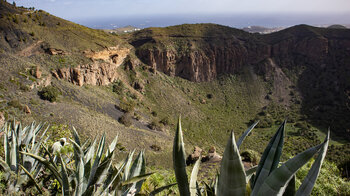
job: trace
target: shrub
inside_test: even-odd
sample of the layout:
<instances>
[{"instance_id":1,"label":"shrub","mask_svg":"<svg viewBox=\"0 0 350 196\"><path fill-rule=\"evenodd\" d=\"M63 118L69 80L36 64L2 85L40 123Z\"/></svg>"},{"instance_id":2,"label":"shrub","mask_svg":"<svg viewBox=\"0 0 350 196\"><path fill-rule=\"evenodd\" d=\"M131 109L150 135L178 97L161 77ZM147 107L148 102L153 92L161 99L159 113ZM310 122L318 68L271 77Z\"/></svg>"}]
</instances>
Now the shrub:
<instances>
[{"instance_id":1,"label":"shrub","mask_svg":"<svg viewBox=\"0 0 350 196\"><path fill-rule=\"evenodd\" d=\"M156 111L152 111L151 115L152 113L152 116L157 117L157 115L158 115Z\"/></svg>"},{"instance_id":2,"label":"shrub","mask_svg":"<svg viewBox=\"0 0 350 196\"><path fill-rule=\"evenodd\" d=\"M133 112L135 107L135 103L131 100L129 100L125 98L123 98L120 102L119 107L121 110L127 113L131 113Z\"/></svg>"},{"instance_id":3,"label":"shrub","mask_svg":"<svg viewBox=\"0 0 350 196\"><path fill-rule=\"evenodd\" d=\"M51 101L49 102L54 102L58 100L58 96L60 95L60 92L56 87L52 86L46 86L48 87L44 87L40 92L39 90L39 95L41 99Z\"/></svg>"},{"instance_id":4,"label":"shrub","mask_svg":"<svg viewBox=\"0 0 350 196\"><path fill-rule=\"evenodd\" d=\"M132 116L129 112L125 112L127 113L124 113L122 117L119 118L119 122L123 124L128 127L132 125Z\"/></svg>"},{"instance_id":5,"label":"shrub","mask_svg":"<svg viewBox=\"0 0 350 196\"><path fill-rule=\"evenodd\" d=\"M22 110L23 109L23 105L17 100L11 100L7 103L8 105L9 106L10 106L14 108L16 108Z\"/></svg>"},{"instance_id":6,"label":"shrub","mask_svg":"<svg viewBox=\"0 0 350 196\"><path fill-rule=\"evenodd\" d=\"M116 93L121 95L122 93L123 95L125 86L123 82L119 80L118 81L114 83L112 87L112 91Z\"/></svg>"},{"instance_id":7,"label":"shrub","mask_svg":"<svg viewBox=\"0 0 350 196\"><path fill-rule=\"evenodd\" d=\"M155 130L160 127L159 123L157 121L153 120L148 126L150 129Z\"/></svg>"},{"instance_id":8,"label":"shrub","mask_svg":"<svg viewBox=\"0 0 350 196\"><path fill-rule=\"evenodd\" d=\"M242 161L244 161L252 163L253 165L257 165L258 164L260 160L260 156L259 153L253 150L246 150L244 151L240 154L242 158Z\"/></svg>"},{"instance_id":9,"label":"shrub","mask_svg":"<svg viewBox=\"0 0 350 196\"><path fill-rule=\"evenodd\" d=\"M160 120L160 124L161 123L166 126L167 125L171 124L170 123L169 117L164 117L164 118Z\"/></svg>"}]
</instances>

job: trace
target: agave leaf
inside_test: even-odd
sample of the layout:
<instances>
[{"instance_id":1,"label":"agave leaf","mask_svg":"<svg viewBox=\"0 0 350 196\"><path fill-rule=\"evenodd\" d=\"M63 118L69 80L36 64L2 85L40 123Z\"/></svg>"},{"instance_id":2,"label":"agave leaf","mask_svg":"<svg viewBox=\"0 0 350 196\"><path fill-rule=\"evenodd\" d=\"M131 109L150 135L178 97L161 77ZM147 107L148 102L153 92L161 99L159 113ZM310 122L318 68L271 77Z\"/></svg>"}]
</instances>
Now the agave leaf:
<instances>
[{"instance_id":1,"label":"agave leaf","mask_svg":"<svg viewBox=\"0 0 350 196\"><path fill-rule=\"evenodd\" d=\"M144 180L149 177L149 176L153 174L154 173L146 173L148 174L144 174L137 176L133 177L123 182L122 181L122 186L123 186L134 183Z\"/></svg>"},{"instance_id":2,"label":"agave leaf","mask_svg":"<svg viewBox=\"0 0 350 196\"><path fill-rule=\"evenodd\" d=\"M133 164L130 170L130 174L128 179L131 179L133 177L145 174L146 170L146 166L144 156L144 152L142 151L140 151L139 155L138 155ZM143 182L144 181L140 181L134 184L133 183L132 189L136 189L136 192L139 192L141 189Z\"/></svg>"},{"instance_id":3,"label":"agave leaf","mask_svg":"<svg viewBox=\"0 0 350 196\"><path fill-rule=\"evenodd\" d=\"M241 160L240 154L237 146L235 140L233 130L224 151L223 158L221 163L220 174L218 181L218 190L217 194L222 196L239 195L245 195L246 187L246 176L243 164Z\"/></svg>"},{"instance_id":4,"label":"agave leaf","mask_svg":"<svg viewBox=\"0 0 350 196\"><path fill-rule=\"evenodd\" d=\"M94 158L96 143L97 141L95 137L93 144L89 147L89 148L86 154L85 155L84 160L85 160L84 162L86 163Z\"/></svg>"},{"instance_id":5,"label":"agave leaf","mask_svg":"<svg viewBox=\"0 0 350 196\"><path fill-rule=\"evenodd\" d=\"M70 186L69 182L68 175L65 162L63 161L61 156L59 154L58 157L59 161L60 159L61 166L61 170L62 182L61 187L62 185L62 192L64 196L69 195L70 195L69 190L70 190Z\"/></svg>"},{"instance_id":6,"label":"agave leaf","mask_svg":"<svg viewBox=\"0 0 350 196\"><path fill-rule=\"evenodd\" d=\"M321 167L324 159L325 158L328 147L330 135L330 130L328 130L328 133L325 139L324 144L321 149L317 158L313 164L307 175L303 181L296 194L298 196L306 195L310 195L312 191L314 185L320 172Z\"/></svg>"},{"instance_id":7,"label":"agave leaf","mask_svg":"<svg viewBox=\"0 0 350 196\"><path fill-rule=\"evenodd\" d=\"M37 189L41 194L43 194L41 188L38 183L37 183L32 175L21 165L20 166L22 169L31 180L31 182L32 180Z\"/></svg>"},{"instance_id":8,"label":"agave leaf","mask_svg":"<svg viewBox=\"0 0 350 196\"><path fill-rule=\"evenodd\" d=\"M258 170L257 168L256 174L252 188L252 195L253 195L257 194L260 187L264 182L264 181L274 169L276 169L279 163L284 141L284 133L285 125L286 121L284 121L279 128L273 137L270 141L264 152L258 165Z\"/></svg>"},{"instance_id":9,"label":"agave leaf","mask_svg":"<svg viewBox=\"0 0 350 196\"><path fill-rule=\"evenodd\" d=\"M196 192L197 196L201 196L202 195L201 192L201 188L199 186L198 182L196 182ZM196 196L195 194L194 196Z\"/></svg>"},{"instance_id":10,"label":"agave leaf","mask_svg":"<svg viewBox=\"0 0 350 196\"><path fill-rule=\"evenodd\" d=\"M197 178L199 170L199 168L201 160L201 155L198 160L196 162L192 170L190 181L190 192L191 196L196 196L197 192Z\"/></svg>"},{"instance_id":11,"label":"agave leaf","mask_svg":"<svg viewBox=\"0 0 350 196\"><path fill-rule=\"evenodd\" d=\"M16 172L17 174L18 166L18 153L17 138L15 134L15 131L10 131L12 132L11 136L12 134L12 142L10 144L11 148L10 146L10 166L11 170Z\"/></svg>"},{"instance_id":12,"label":"agave leaf","mask_svg":"<svg viewBox=\"0 0 350 196\"><path fill-rule=\"evenodd\" d=\"M160 187L152 191L149 195L150 196L154 196L159 193L163 191L168 189L177 184L178 183L173 183L175 184L171 184Z\"/></svg>"},{"instance_id":13,"label":"agave leaf","mask_svg":"<svg viewBox=\"0 0 350 196\"><path fill-rule=\"evenodd\" d=\"M283 194L283 196L295 196L295 191L296 193L295 186L296 178L294 174L292 178L287 185Z\"/></svg>"},{"instance_id":14,"label":"agave leaf","mask_svg":"<svg viewBox=\"0 0 350 196\"><path fill-rule=\"evenodd\" d=\"M70 139L70 140L73 145L74 150L74 154L75 164L76 168L78 168L79 163L82 159L83 161L84 153L80 146L74 141Z\"/></svg>"},{"instance_id":15,"label":"agave leaf","mask_svg":"<svg viewBox=\"0 0 350 196\"><path fill-rule=\"evenodd\" d=\"M314 156L320 149L324 144L325 143L323 143L308 149L301 153L300 153L293 158L289 160L283 164L278 168L272 171L272 172L266 179L263 184L258 191L259 195L282 195L288 183L296 172Z\"/></svg>"},{"instance_id":16,"label":"agave leaf","mask_svg":"<svg viewBox=\"0 0 350 196\"><path fill-rule=\"evenodd\" d=\"M7 164L8 165L12 164L10 162L10 146L8 138L8 134L7 130L5 130L4 139L4 151L5 161Z\"/></svg>"},{"instance_id":17,"label":"agave leaf","mask_svg":"<svg viewBox=\"0 0 350 196\"><path fill-rule=\"evenodd\" d=\"M73 131L71 132L73 132L73 136L76 143L80 146L81 144L79 135L75 128L76 127L73 127Z\"/></svg>"},{"instance_id":18,"label":"agave leaf","mask_svg":"<svg viewBox=\"0 0 350 196\"><path fill-rule=\"evenodd\" d=\"M107 177L108 171L111 166L113 158L113 153L112 153L107 157L106 157L98 167L96 171L95 175L92 180L90 185L93 185L98 184L99 181L105 181L103 180Z\"/></svg>"},{"instance_id":19,"label":"agave leaf","mask_svg":"<svg viewBox=\"0 0 350 196\"><path fill-rule=\"evenodd\" d=\"M246 171L246 182L248 183L249 182L251 178L254 174L256 171L258 166L257 165L250 168L247 170Z\"/></svg>"},{"instance_id":20,"label":"agave leaf","mask_svg":"<svg viewBox=\"0 0 350 196\"><path fill-rule=\"evenodd\" d=\"M186 170L185 150L184 146L182 130L181 123L181 118L180 116L178 120L177 129L175 135L173 149L173 165L178 186L180 194L180 195L185 196L190 196L190 192L189 188L188 177L186 171Z\"/></svg>"},{"instance_id":21,"label":"agave leaf","mask_svg":"<svg viewBox=\"0 0 350 196\"><path fill-rule=\"evenodd\" d=\"M113 152L115 150L117 143L118 139L118 135L117 135L109 146L109 153Z\"/></svg>"},{"instance_id":22,"label":"agave leaf","mask_svg":"<svg viewBox=\"0 0 350 196\"><path fill-rule=\"evenodd\" d=\"M131 166L132 162L132 159L135 152L135 150L132 151L132 152L128 154L128 156L125 161L124 173L123 177L123 181L124 181L128 180Z\"/></svg>"},{"instance_id":23,"label":"agave leaf","mask_svg":"<svg viewBox=\"0 0 350 196\"><path fill-rule=\"evenodd\" d=\"M24 152L19 152L21 153L25 155L26 155L30 156L34 158L41 163L46 166L46 168L50 170L58 181L59 181L60 184L62 184L62 178L57 169L50 162L44 158L41 157L33 154Z\"/></svg>"},{"instance_id":24,"label":"agave leaf","mask_svg":"<svg viewBox=\"0 0 350 196\"><path fill-rule=\"evenodd\" d=\"M243 134L239 139L237 142L237 145L238 149L239 149L244 140L254 128L259 122L258 120L257 122L256 122L249 127Z\"/></svg>"},{"instance_id":25,"label":"agave leaf","mask_svg":"<svg viewBox=\"0 0 350 196\"><path fill-rule=\"evenodd\" d=\"M82 195L83 196L89 196L94 195L94 189L95 187L94 186L90 186Z\"/></svg>"},{"instance_id":26,"label":"agave leaf","mask_svg":"<svg viewBox=\"0 0 350 196\"><path fill-rule=\"evenodd\" d=\"M115 169L111 175L107 179L104 183L102 187L101 185L96 192L95 194L97 195L101 194L105 194L104 193L109 191L109 189L118 177L122 171L125 165L125 162L124 162L119 169Z\"/></svg>"},{"instance_id":27,"label":"agave leaf","mask_svg":"<svg viewBox=\"0 0 350 196\"><path fill-rule=\"evenodd\" d=\"M1 156L0 159L0 164L2 167L4 171L5 179L7 182L10 176L11 170L11 169L6 162L1 159Z\"/></svg>"},{"instance_id":28,"label":"agave leaf","mask_svg":"<svg viewBox=\"0 0 350 196\"><path fill-rule=\"evenodd\" d=\"M104 148L105 144L105 134L104 134L101 139L99 143L98 151L97 151L95 159L92 167L88 181L88 187L92 185L92 181L94 180L95 174L100 163L100 162Z\"/></svg>"},{"instance_id":29,"label":"agave leaf","mask_svg":"<svg viewBox=\"0 0 350 196\"><path fill-rule=\"evenodd\" d=\"M56 170L58 170L58 168L54 160L54 159L53 155L52 155L44 144L42 144L42 146L45 151L48 155L49 157L49 161Z\"/></svg>"},{"instance_id":30,"label":"agave leaf","mask_svg":"<svg viewBox=\"0 0 350 196\"><path fill-rule=\"evenodd\" d=\"M83 192L85 188L84 185L84 171L85 173L84 163L82 157L79 157L77 166L76 171L76 177L77 181L76 190L76 195L82 195Z\"/></svg>"}]
</instances>

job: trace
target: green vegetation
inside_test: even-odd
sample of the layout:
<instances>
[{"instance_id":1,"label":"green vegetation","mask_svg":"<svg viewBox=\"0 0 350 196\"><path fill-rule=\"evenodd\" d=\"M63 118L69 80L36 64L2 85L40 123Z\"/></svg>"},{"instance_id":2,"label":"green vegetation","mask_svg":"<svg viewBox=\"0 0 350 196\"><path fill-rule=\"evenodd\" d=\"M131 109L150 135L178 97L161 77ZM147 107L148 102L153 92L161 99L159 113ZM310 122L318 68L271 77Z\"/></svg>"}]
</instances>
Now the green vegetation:
<instances>
[{"instance_id":1,"label":"green vegetation","mask_svg":"<svg viewBox=\"0 0 350 196\"><path fill-rule=\"evenodd\" d=\"M217 181L213 187L206 185L203 189L198 186L197 177L201 158L199 158L193 168L189 184L187 176L185 153L180 117L174 139L173 154L173 164L180 194L181 195L195 196L203 190L208 195L246 195L247 192L250 195L280 195L284 194L299 195L310 195L317 178L320 172L323 161L327 151L330 131L323 143L308 149L285 162L279 166L284 141L285 121L281 125L269 143L265 150L257 167L253 167L245 171L239 151L240 146L245 138L250 133L257 123L248 128L236 143L233 131L227 143L221 164L220 173L216 176ZM299 189L295 190L295 178L296 172L312 158L318 152L316 160L307 174Z\"/></svg>"},{"instance_id":2,"label":"green vegetation","mask_svg":"<svg viewBox=\"0 0 350 196\"><path fill-rule=\"evenodd\" d=\"M72 133L74 140L70 140L74 149L74 154L65 148L67 144L62 140L52 145L53 150L49 150L47 143L48 138L46 135L48 127L39 135L43 128L43 123L36 126L34 122L29 126L22 128L21 124L14 122L12 126L7 124L0 130L4 138L3 147L4 151L3 155L4 159L0 159L0 165L3 171L1 174L1 182L5 182L5 188L0 190L2 194L45 194L52 194L75 195L118 194L135 194L140 192L143 182L153 173L146 173L146 168L144 154L142 150L133 162L133 158L135 151L132 151L122 163L116 165L112 164L117 148L117 136L108 147L105 142L105 135L103 135L99 142L96 138L93 142L90 141L82 142L74 127ZM165 187L154 187L153 192L161 192Z\"/></svg>"},{"instance_id":3,"label":"green vegetation","mask_svg":"<svg viewBox=\"0 0 350 196\"><path fill-rule=\"evenodd\" d=\"M52 86L49 86L45 87L40 91L38 93L41 99L50 101L51 102L56 102L58 99L59 94L60 96L60 92L56 87Z\"/></svg>"}]
</instances>

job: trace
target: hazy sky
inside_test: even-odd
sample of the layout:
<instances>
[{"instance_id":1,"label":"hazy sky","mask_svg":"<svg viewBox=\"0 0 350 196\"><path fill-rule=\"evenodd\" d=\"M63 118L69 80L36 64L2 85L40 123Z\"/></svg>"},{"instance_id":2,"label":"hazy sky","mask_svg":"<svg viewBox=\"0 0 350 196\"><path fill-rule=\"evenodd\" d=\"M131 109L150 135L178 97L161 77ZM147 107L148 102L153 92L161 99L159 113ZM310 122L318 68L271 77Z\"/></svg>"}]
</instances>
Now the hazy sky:
<instances>
[{"instance_id":1,"label":"hazy sky","mask_svg":"<svg viewBox=\"0 0 350 196\"><path fill-rule=\"evenodd\" d=\"M38 9L43 9L55 15L68 19L76 19L94 17L105 17L139 15L174 14L214 14L218 13L231 14L237 14L241 13L250 14L262 14L266 13L271 14L278 14L282 13L295 14L339 14L350 13L350 0L16 0L17 5L23 5L29 7L33 6Z\"/></svg>"}]
</instances>

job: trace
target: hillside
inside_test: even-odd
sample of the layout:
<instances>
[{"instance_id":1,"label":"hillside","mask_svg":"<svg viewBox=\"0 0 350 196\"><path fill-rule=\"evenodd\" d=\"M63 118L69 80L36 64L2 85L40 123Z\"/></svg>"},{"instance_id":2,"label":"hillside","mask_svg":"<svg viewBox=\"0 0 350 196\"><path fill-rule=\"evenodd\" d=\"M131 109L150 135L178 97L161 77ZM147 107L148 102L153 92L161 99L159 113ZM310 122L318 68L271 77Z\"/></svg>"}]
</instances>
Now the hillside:
<instances>
[{"instance_id":1,"label":"hillside","mask_svg":"<svg viewBox=\"0 0 350 196\"><path fill-rule=\"evenodd\" d=\"M275 33L267 35L250 34L241 30L214 24L189 24L163 28L151 28L119 36L88 28L56 17L42 11L15 7L1 0L0 35L0 111L8 121L15 118L27 123L33 120L52 123L54 138L66 137L66 131L73 126L86 138L93 138L105 132L109 141L118 134L121 142L120 150L146 149L149 167L171 168L171 146L176 118L182 116L188 154L193 146L198 146L206 150L213 146L217 148L218 154L222 152L230 131L235 129L235 134L240 135L254 120L260 120L259 126L247 139L242 149L250 149L260 153L277 127L284 119L288 117L288 124L284 159L323 140L327 128L331 125L332 139L327 158L342 167L347 167L350 160L349 135L350 98L349 63L350 34L348 29L327 29L310 27L305 25L297 26ZM43 100L43 90L56 89L58 100Z\"/></svg>"}]
</instances>

